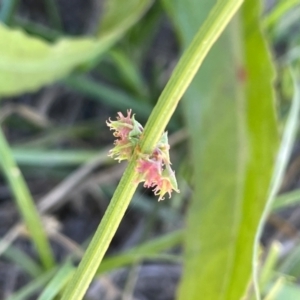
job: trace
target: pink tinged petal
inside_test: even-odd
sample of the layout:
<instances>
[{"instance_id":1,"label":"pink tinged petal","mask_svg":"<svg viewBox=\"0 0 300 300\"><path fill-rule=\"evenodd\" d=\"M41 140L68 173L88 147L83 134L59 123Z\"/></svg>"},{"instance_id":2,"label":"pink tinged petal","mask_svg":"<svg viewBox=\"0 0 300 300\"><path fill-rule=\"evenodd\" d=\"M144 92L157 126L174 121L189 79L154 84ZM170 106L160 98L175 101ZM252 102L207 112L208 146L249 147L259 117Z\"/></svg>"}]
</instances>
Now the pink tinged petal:
<instances>
[{"instance_id":1,"label":"pink tinged petal","mask_svg":"<svg viewBox=\"0 0 300 300\"><path fill-rule=\"evenodd\" d=\"M169 165L166 165L166 168L162 173L161 179L157 182L155 189L153 190L155 195L159 195L159 197L158 201L164 200L164 196L167 192L169 194L169 198L171 198L171 194L173 190L179 193L180 192L178 188L176 179L174 171L173 171Z\"/></svg>"},{"instance_id":2,"label":"pink tinged petal","mask_svg":"<svg viewBox=\"0 0 300 300\"><path fill-rule=\"evenodd\" d=\"M155 184L160 178L162 172L161 161L157 161L152 159L139 159L138 163L137 168L138 173L140 173L140 181L145 181L144 186L145 187L151 187L155 185Z\"/></svg>"},{"instance_id":3,"label":"pink tinged petal","mask_svg":"<svg viewBox=\"0 0 300 300\"><path fill-rule=\"evenodd\" d=\"M109 155L119 161L124 160L128 160L131 158L134 148L137 144L139 140L139 136L142 132L143 128L134 118L134 116L131 116L131 110L127 110L127 116L125 116L120 112L118 112L117 120L113 122L110 118L106 123L109 128L114 131L113 135L117 138L114 142L115 146L111 151L110 149Z\"/></svg>"},{"instance_id":4,"label":"pink tinged petal","mask_svg":"<svg viewBox=\"0 0 300 300\"><path fill-rule=\"evenodd\" d=\"M129 110L127 110L127 114L126 118L121 112L118 112L117 121L112 121L110 118L106 123L109 128L110 126L110 130L114 130L115 131L114 136L124 139L128 138L129 134L132 130L134 128L133 117L131 117L131 109Z\"/></svg>"},{"instance_id":5,"label":"pink tinged petal","mask_svg":"<svg viewBox=\"0 0 300 300\"><path fill-rule=\"evenodd\" d=\"M162 178L157 184L154 190L153 191L155 195L159 195L159 197L158 201L165 200L164 196L167 192L169 194L169 198L171 198L172 186L168 178Z\"/></svg>"}]
</instances>

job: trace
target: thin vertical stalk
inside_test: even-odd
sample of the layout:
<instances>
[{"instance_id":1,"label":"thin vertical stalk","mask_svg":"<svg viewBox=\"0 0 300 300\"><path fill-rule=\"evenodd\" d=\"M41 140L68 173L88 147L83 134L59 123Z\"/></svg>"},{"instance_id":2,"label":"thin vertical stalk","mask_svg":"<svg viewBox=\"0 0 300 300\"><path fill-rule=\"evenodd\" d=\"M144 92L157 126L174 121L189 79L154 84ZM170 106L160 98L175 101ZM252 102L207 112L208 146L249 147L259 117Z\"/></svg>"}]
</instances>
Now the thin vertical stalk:
<instances>
[{"instance_id":1,"label":"thin vertical stalk","mask_svg":"<svg viewBox=\"0 0 300 300\"><path fill-rule=\"evenodd\" d=\"M20 171L13 158L10 148L2 131L0 127L0 165L6 177L11 189L17 203L18 208L24 220L26 225L35 245L41 260L43 264L46 269L51 269L54 265L54 260L50 245L48 241L40 218L31 195L22 175Z\"/></svg>"},{"instance_id":2,"label":"thin vertical stalk","mask_svg":"<svg viewBox=\"0 0 300 300\"><path fill-rule=\"evenodd\" d=\"M194 77L207 54L226 26L243 2L243 0L229 0L225 1L218 1L207 19L194 38L190 46L181 58L174 71L171 78L159 98L156 106L155 106L145 127L144 134L144 138L141 144L141 151L145 153L150 153L158 142L177 106L181 98Z\"/></svg>"}]
</instances>

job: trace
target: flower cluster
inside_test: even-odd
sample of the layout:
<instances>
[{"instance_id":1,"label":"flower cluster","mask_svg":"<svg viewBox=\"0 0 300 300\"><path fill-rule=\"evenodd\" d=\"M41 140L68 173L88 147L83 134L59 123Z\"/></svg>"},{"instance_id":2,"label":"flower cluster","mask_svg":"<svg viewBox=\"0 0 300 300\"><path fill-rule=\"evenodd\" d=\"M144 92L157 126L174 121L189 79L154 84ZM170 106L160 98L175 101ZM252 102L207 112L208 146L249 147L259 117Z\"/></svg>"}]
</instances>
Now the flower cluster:
<instances>
[{"instance_id":1,"label":"flower cluster","mask_svg":"<svg viewBox=\"0 0 300 300\"><path fill-rule=\"evenodd\" d=\"M116 122L109 119L106 123L110 130L114 130L113 135L117 138L114 143L115 147L109 151L109 156L119 161L125 160L129 160L131 158L134 148L137 144L140 136L143 130L143 126L134 119L134 115L131 117L131 110L127 110L127 114L126 118L120 111L118 114Z\"/></svg>"},{"instance_id":2,"label":"flower cluster","mask_svg":"<svg viewBox=\"0 0 300 300\"><path fill-rule=\"evenodd\" d=\"M167 132L165 132L158 143L154 150L151 154L139 154L139 157L137 165L137 171L139 174L139 182L144 182L144 187L149 188L153 188L154 193L159 196L159 201L164 199L164 195L168 193L170 198L172 190L179 192L174 171L171 168L171 164L169 156L169 148ZM126 117L119 111L116 121L107 120L107 124L110 129L114 131L114 136L117 138L114 143L115 147L109 151L109 155L119 161L128 160L132 157L133 151L139 142L143 129L142 125L134 119L134 115L131 116L131 110L127 110L127 115Z\"/></svg>"}]
</instances>

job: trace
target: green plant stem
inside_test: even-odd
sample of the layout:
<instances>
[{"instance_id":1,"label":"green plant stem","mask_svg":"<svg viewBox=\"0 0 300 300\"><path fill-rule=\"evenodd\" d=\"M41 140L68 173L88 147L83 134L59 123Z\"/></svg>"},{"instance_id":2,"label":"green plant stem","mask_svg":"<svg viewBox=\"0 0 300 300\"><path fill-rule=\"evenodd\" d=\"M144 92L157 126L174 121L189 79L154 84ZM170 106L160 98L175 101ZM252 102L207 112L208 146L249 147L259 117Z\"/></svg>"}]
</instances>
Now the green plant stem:
<instances>
[{"instance_id":1,"label":"green plant stem","mask_svg":"<svg viewBox=\"0 0 300 300\"><path fill-rule=\"evenodd\" d=\"M230 0L226 1L218 1L218 2L203 25L194 38L187 51L184 53L174 71L171 78L162 93L157 104L154 108L144 130L144 138L141 143L141 151L144 153L150 153L158 142L177 106L179 101L191 82L204 59L212 46L243 2L243 0Z\"/></svg>"},{"instance_id":2,"label":"green plant stem","mask_svg":"<svg viewBox=\"0 0 300 300\"><path fill-rule=\"evenodd\" d=\"M19 211L21 213L26 225L35 245L40 257L43 264L46 269L51 269L54 265L54 260L50 245L45 234L43 226L31 195L22 175L14 160L8 144L4 135L0 128L0 164L8 181L17 203Z\"/></svg>"},{"instance_id":3,"label":"green plant stem","mask_svg":"<svg viewBox=\"0 0 300 300\"><path fill-rule=\"evenodd\" d=\"M3 0L2 3L0 14L0 20L4 23L8 25L10 25L12 21L14 13L17 8L19 4L19 0Z\"/></svg>"},{"instance_id":4,"label":"green plant stem","mask_svg":"<svg viewBox=\"0 0 300 300\"><path fill-rule=\"evenodd\" d=\"M93 278L104 255L121 221L125 212L136 189L138 184L137 181L137 175L135 171L136 160L132 159L127 168L116 190L114 195L90 244L82 260L71 281L67 286L62 299L69 300L81 299Z\"/></svg>"},{"instance_id":5,"label":"green plant stem","mask_svg":"<svg viewBox=\"0 0 300 300\"><path fill-rule=\"evenodd\" d=\"M240 6L244 0L224 0L218 2L209 16L180 60L172 75L170 80L162 94L147 123L145 129L141 143L141 149L142 153L149 153L155 146L159 140L175 109L182 95L183 95L212 45L217 39ZM137 148L119 184L103 218L79 266L70 282L68 284L63 295L63 300L77 300L82 299L120 223L134 193L138 185L137 180L136 165L138 157L138 150Z\"/></svg>"}]
</instances>

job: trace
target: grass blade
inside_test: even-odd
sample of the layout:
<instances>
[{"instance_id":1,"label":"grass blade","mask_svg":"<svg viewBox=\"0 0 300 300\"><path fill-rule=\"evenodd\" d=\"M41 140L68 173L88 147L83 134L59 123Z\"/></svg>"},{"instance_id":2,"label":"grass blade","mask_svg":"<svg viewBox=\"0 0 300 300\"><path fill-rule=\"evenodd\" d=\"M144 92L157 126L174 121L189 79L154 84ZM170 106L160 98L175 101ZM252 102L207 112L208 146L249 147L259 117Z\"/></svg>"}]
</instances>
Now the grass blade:
<instances>
[{"instance_id":1,"label":"grass blade","mask_svg":"<svg viewBox=\"0 0 300 300\"><path fill-rule=\"evenodd\" d=\"M92 158L92 157L99 156L99 151L75 150L41 150L18 148L12 149L12 153L15 159L20 165L41 166L51 166L49 167L58 166L72 166L81 164L86 162ZM109 161L109 159L106 152L103 152L103 161Z\"/></svg>"},{"instance_id":2,"label":"grass blade","mask_svg":"<svg viewBox=\"0 0 300 300\"><path fill-rule=\"evenodd\" d=\"M23 218L37 250L41 260L45 268L48 269L52 268L54 264L54 259L51 248L49 243L40 218L29 190L20 171L15 162L8 144L0 128L0 164L10 186L15 198L19 210Z\"/></svg>"},{"instance_id":3,"label":"grass blade","mask_svg":"<svg viewBox=\"0 0 300 300\"><path fill-rule=\"evenodd\" d=\"M27 299L31 296L33 295L45 285L53 276L57 270L56 271L56 268L49 271L48 271L36 279L32 281L22 289L15 293L6 300L22 300Z\"/></svg>"},{"instance_id":4,"label":"grass blade","mask_svg":"<svg viewBox=\"0 0 300 300\"><path fill-rule=\"evenodd\" d=\"M96 273L98 274L102 273L118 268L123 267L130 264L140 261L145 258L148 258L162 251L175 246L179 244L182 240L183 235L183 231L179 230L180 231L173 232L164 236L143 244L118 255L112 256L104 259Z\"/></svg>"},{"instance_id":5,"label":"grass blade","mask_svg":"<svg viewBox=\"0 0 300 300\"><path fill-rule=\"evenodd\" d=\"M38 299L39 300L51 300L55 298L60 292L70 278L74 271L74 268L70 261L67 261L57 272L40 295Z\"/></svg>"},{"instance_id":6,"label":"grass blade","mask_svg":"<svg viewBox=\"0 0 300 300\"><path fill-rule=\"evenodd\" d=\"M41 275L43 272L42 268L28 255L24 252L13 246L10 246L8 250L3 253L4 257L9 260L15 263L19 266L30 275L33 277L37 277Z\"/></svg>"}]
</instances>

